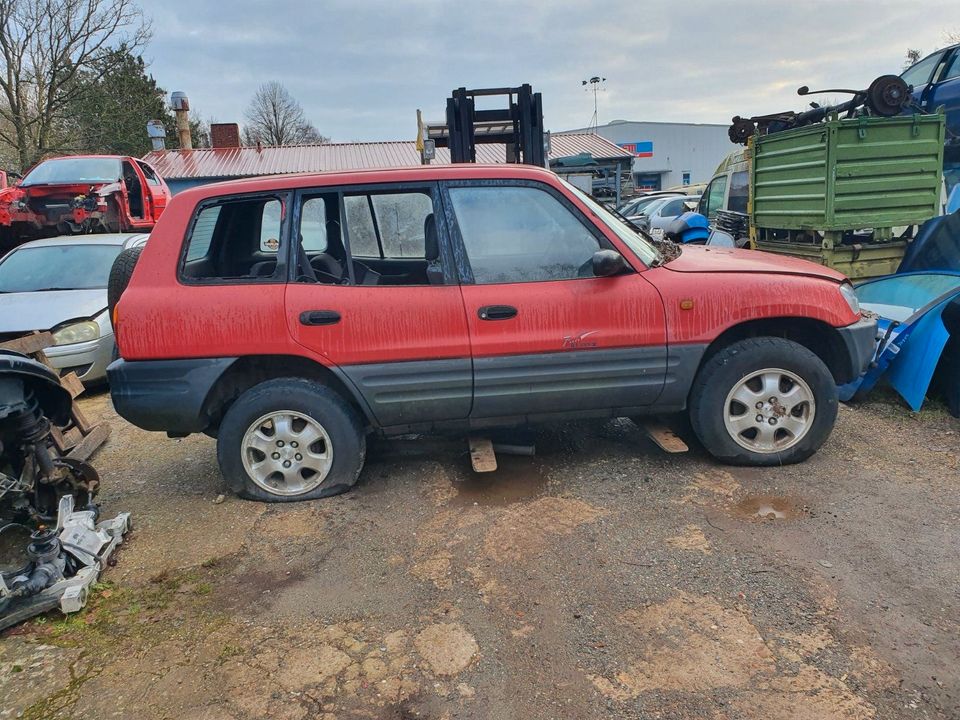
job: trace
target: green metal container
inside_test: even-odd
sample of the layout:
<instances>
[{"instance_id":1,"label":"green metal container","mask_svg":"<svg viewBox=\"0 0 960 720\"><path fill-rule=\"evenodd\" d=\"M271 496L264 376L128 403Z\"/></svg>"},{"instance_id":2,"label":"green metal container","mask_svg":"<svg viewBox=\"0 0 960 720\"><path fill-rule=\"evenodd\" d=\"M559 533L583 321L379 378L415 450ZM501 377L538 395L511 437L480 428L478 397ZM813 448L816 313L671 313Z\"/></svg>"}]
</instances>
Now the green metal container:
<instances>
[{"instance_id":1,"label":"green metal container","mask_svg":"<svg viewBox=\"0 0 960 720\"><path fill-rule=\"evenodd\" d=\"M823 231L891 227L918 224L938 213L941 189L945 124L943 114L886 118L868 117L840 120L835 117L823 123L758 137L755 142L752 155L752 219L755 227Z\"/></svg>"},{"instance_id":2,"label":"green metal container","mask_svg":"<svg viewBox=\"0 0 960 720\"><path fill-rule=\"evenodd\" d=\"M919 224L938 214L941 194L945 123L943 113L886 118L868 117L839 120L836 116L823 123L755 138L751 154L751 221L755 248L797 256L830 266L857 280L895 272L907 243L894 240L894 229ZM871 231L853 236L853 231Z\"/></svg>"}]
</instances>

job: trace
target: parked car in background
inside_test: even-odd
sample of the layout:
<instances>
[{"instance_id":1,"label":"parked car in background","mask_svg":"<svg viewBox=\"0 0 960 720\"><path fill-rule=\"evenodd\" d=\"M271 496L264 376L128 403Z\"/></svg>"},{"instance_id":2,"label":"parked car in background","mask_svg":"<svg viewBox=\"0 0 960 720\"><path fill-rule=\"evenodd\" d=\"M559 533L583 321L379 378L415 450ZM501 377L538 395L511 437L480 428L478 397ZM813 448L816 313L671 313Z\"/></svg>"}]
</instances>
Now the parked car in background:
<instances>
[{"instance_id":1,"label":"parked car in background","mask_svg":"<svg viewBox=\"0 0 960 720\"><path fill-rule=\"evenodd\" d=\"M913 97L916 104L925 111L933 112L939 107L944 106L946 114L946 137L944 157L944 175L949 191L960 182L960 43L932 53L920 60L902 73L900 78L913 87Z\"/></svg>"},{"instance_id":2,"label":"parked car in background","mask_svg":"<svg viewBox=\"0 0 960 720\"><path fill-rule=\"evenodd\" d=\"M110 234L60 237L32 241L19 246L0 259L0 341L16 338L33 331L51 331L55 345L44 351L52 366L64 374L74 371L85 384L96 383L105 379L107 367L114 357L114 336L107 308L107 283L113 262L124 248L143 246L148 238L143 234Z\"/></svg>"},{"instance_id":3,"label":"parked car in background","mask_svg":"<svg viewBox=\"0 0 960 720\"><path fill-rule=\"evenodd\" d=\"M45 160L32 167L15 186L0 188L0 252L32 238L69 234L149 231L163 212L171 195L166 183L149 164L136 158L120 156L67 156Z\"/></svg>"},{"instance_id":4,"label":"parked car in background","mask_svg":"<svg viewBox=\"0 0 960 720\"><path fill-rule=\"evenodd\" d=\"M655 238L662 238L666 227L678 216L696 207L701 196L678 195L680 196L662 196L630 213L622 213L632 222Z\"/></svg>"},{"instance_id":5,"label":"parked car in background","mask_svg":"<svg viewBox=\"0 0 960 720\"><path fill-rule=\"evenodd\" d=\"M685 192L673 191L651 191L636 197L631 198L621 204L617 209L620 214L628 217L630 216L639 215L644 207L665 197L679 197L685 195Z\"/></svg>"},{"instance_id":6,"label":"parked car in background","mask_svg":"<svg viewBox=\"0 0 960 720\"><path fill-rule=\"evenodd\" d=\"M829 436L837 414L837 385L860 375L873 352L877 320L860 314L852 287L839 273L802 260L739 250L656 244L552 172L528 165L459 165L268 177L197 187L175 195L119 296L114 316L120 358L108 370L116 412L137 426L178 436L201 432L217 437L217 455L226 483L244 497L269 501L315 499L345 491L355 483L364 464L366 436L525 425L548 420L686 412L706 450L726 463L775 466L801 461L814 453Z\"/></svg>"}]
</instances>

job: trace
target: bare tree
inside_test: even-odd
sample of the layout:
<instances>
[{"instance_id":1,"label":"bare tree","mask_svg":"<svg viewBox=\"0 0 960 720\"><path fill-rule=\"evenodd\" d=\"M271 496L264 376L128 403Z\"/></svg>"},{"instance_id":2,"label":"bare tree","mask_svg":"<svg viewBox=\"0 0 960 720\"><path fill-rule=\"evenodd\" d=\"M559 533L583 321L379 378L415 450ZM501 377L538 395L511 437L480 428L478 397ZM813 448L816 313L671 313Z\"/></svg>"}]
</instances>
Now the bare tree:
<instances>
[{"instance_id":1,"label":"bare tree","mask_svg":"<svg viewBox=\"0 0 960 720\"><path fill-rule=\"evenodd\" d=\"M249 145L261 144L276 146L320 143L328 141L306 117L303 109L282 84L276 81L271 81L260 86L251 101L245 113L244 142Z\"/></svg>"},{"instance_id":2,"label":"bare tree","mask_svg":"<svg viewBox=\"0 0 960 720\"><path fill-rule=\"evenodd\" d=\"M85 84L77 81L81 75L95 78L106 70L102 60L119 44L132 51L142 47L149 38L150 26L133 0L0 0L0 120L0 138L15 149L22 171L55 148L53 141L57 126L66 107L84 92Z\"/></svg>"},{"instance_id":3,"label":"bare tree","mask_svg":"<svg viewBox=\"0 0 960 720\"><path fill-rule=\"evenodd\" d=\"M903 69L905 70L910 67L918 61L922 56L921 50L912 48L907 48Z\"/></svg>"},{"instance_id":4,"label":"bare tree","mask_svg":"<svg viewBox=\"0 0 960 720\"><path fill-rule=\"evenodd\" d=\"M944 34L944 39L946 43L950 45L960 43L960 27L951 31L946 31Z\"/></svg>"}]
</instances>

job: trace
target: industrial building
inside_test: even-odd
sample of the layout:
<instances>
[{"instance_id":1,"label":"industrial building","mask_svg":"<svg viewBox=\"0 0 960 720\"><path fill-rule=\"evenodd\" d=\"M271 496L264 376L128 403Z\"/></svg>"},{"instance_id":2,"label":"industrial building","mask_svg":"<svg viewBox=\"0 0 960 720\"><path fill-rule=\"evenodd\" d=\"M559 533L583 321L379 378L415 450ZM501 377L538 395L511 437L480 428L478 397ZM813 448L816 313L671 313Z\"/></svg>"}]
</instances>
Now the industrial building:
<instances>
[{"instance_id":1,"label":"industrial building","mask_svg":"<svg viewBox=\"0 0 960 720\"><path fill-rule=\"evenodd\" d=\"M738 148L727 137L728 125L615 120L605 125L554 133L552 139L555 144L565 133L593 132L627 151L633 156L632 163L633 182L636 189L657 190L674 186L695 184L709 181L719 163L731 152Z\"/></svg>"}]
</instances>

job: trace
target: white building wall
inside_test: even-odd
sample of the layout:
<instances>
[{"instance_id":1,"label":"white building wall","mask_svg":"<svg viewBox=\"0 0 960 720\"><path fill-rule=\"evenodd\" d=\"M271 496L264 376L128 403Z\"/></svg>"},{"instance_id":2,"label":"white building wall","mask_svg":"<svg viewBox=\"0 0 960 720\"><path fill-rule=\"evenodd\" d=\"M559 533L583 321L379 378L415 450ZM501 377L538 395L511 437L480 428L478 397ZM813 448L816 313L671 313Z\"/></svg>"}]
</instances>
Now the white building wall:
<instances>
[{"instance_id":1,"label":"white building wall","mask_svg":"<svg viewBox=\"0 0 960 720\"><path fill-rule=\"evenodd\" d=\"M708 182L719 163L731 152L740 147L729 141L726 125L649 122L614 121L608 124L597 127L596 132L603 137L629 150L635 146L639 155L633 159L632 168L635 178L639 175L660 175L660 188L683 184L683 173L690 173L690 183ZM575 132L584 132L588 129L580 129Z\"/></svg>"}]
</instances>

